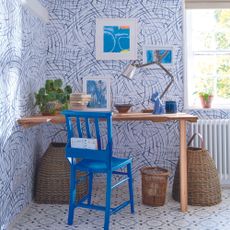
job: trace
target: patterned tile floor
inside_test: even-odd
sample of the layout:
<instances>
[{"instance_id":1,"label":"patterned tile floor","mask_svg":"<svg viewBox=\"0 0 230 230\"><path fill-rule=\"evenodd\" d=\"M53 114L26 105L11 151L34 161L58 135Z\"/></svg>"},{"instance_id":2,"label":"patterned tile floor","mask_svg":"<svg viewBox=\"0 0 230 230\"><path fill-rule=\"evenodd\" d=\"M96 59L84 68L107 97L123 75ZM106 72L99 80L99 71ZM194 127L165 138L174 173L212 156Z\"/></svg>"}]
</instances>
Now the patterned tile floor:
<instances>
[{"instance_id":1,"label":"patterned tile floor","mask_svg":"<svg viewBox=\"0 0 230 230\"><path fill-rule=\"evenodd\" d=\"M195 230L230 230L230 190L225 188L222 192L222 202L217 205L209 207L205 207L189 206L189 213L181 213L179 207L179 203L174 201L169 193L167 195L166 204L161 207L151 207L143 205L141 201L141 193L140 188L136 186L135 193L135 215L130 214L129 206L127 207L115 215L111 216L110 230L130 229L137 230L157 229L162 230L188 229ZM102 212L95 211L84 209L76 209L75 214L74 225L69 227L66 223L68 211L68 205L49 205L32 203L26 210L19 215L9 229L12 230L57 230L74 229L85 230L102 229L104 216ZM122 187L122 188L113 192L113 205L119 204L119 201L126 198L128 193L126 187ZM103 191L95 188L94 203L99 203L98 201L103 199Z\"/></svg>"}]
</instances>

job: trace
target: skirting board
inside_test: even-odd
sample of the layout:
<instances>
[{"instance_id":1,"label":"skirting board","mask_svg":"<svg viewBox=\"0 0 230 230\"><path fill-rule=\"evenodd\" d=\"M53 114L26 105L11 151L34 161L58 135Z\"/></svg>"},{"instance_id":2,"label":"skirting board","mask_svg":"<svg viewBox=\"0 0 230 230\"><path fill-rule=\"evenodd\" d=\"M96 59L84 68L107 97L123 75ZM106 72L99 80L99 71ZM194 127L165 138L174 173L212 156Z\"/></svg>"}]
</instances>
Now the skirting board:
<instances>
[{"instance_id":1,"label":"skirting board","mask_svg":"<svg viewBox=\"0 0 230 230\"><path fill-rule=\"evenodd\" d=\"M37 16L42 20L47 23L49 20L48 10L44 7L43 7L39 1L40 0L21 0L22 5L29 9L33 14Z\"/></svg>"}]
</instances>

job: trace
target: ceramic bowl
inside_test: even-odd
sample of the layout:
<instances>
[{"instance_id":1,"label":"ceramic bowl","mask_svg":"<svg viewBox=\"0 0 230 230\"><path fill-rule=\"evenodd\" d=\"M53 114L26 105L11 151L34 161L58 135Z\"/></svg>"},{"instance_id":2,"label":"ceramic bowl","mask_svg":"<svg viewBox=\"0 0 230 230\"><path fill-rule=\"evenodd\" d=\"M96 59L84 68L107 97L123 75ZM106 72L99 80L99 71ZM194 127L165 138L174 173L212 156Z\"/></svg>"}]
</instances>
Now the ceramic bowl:
<instances>
[{"instance_id":1,"label":"ceramic bowl","mask_svg":"<svg viewBox=\"0 0 230 230\"><path fill-rule=\"evenodd\" d=\"M114 105L118 112L121 113L127 113L132 106L132 104L116 104Z\"/></svg>"}]
</instances>

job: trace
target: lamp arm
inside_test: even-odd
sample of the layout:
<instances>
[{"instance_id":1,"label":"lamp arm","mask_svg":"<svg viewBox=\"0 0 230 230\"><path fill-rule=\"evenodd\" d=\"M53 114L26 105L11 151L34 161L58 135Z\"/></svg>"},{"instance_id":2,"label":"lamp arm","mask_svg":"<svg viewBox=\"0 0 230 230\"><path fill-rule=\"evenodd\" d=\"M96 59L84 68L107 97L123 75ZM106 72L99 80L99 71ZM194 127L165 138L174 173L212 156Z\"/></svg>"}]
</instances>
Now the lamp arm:
<instances>
[{"instance_id":1,"label":"lamp arm","mask_svg":"<svg viewBox=\"0 0 230 230\"><path fill-rule=\"evenodd\" d=\"M148 66L153 64L157 64L157 62L153 61L155 62L150 62L142 64L134 64L135 67L139 68Z\"/></svg>"},{"instance_id":2,"label":"lamp arm","mask_svg":"<svg viewBox=\"0 0 230 230\"><path fill-rule=\"evenodd\" d=\"M154 64L158 65L158 66L166 72L166 74L170 76L171 80L168 85L167 85L165 89L160 96L160 99L162 99L165 94L168 90L170 86L171 86L174 81L174 76L162 65L159 61L155 62L156 61L152 62L151 62L143 64L134 64L136 68L139 68L148 66Z\"/></svg>"},{"instance_id":3,"label":"lamp arm","mask_svg":"<svg viewBox=\"0 0 230 230\"><path fill-rule=\"evenodd\" d=\"M161 100L165 94L174 81L174 77L161 63L157 62L156 64L162 68L171 78L171 80L168 85L167 85L165 89L162 93L160 97Z\"/></svg>"}]
</instances>

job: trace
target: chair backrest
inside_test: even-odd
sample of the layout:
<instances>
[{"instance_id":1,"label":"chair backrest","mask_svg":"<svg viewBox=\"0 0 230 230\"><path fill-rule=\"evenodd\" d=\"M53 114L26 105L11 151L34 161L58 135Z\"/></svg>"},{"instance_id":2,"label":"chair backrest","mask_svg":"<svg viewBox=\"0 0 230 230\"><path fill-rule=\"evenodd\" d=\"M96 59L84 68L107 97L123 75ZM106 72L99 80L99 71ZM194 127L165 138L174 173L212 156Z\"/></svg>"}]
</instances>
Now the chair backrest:
<instances>
[{"instance_id":1,"label":"chair backrest","mask_svg":"<svg viewBox=\"0 0 230 230\"><path fill-rule=\"evenodd\" d=\"M71 157L78 158L102 161L106 163L108 167L111 167L112 147L112 112L105 112L83 111L78 111L66 110L61 113L65 116L68 135L68 139L66 149L67 157ZM97 144L98 148L97 150L77 148L71 148L71 137L86 138L93 138L97 139ZM105 148L103 148L102 138L102 134L100 129L100 125L103 121L107 127L106 131L107 135L107 143Z\"/></svg>"}]
</instances>

